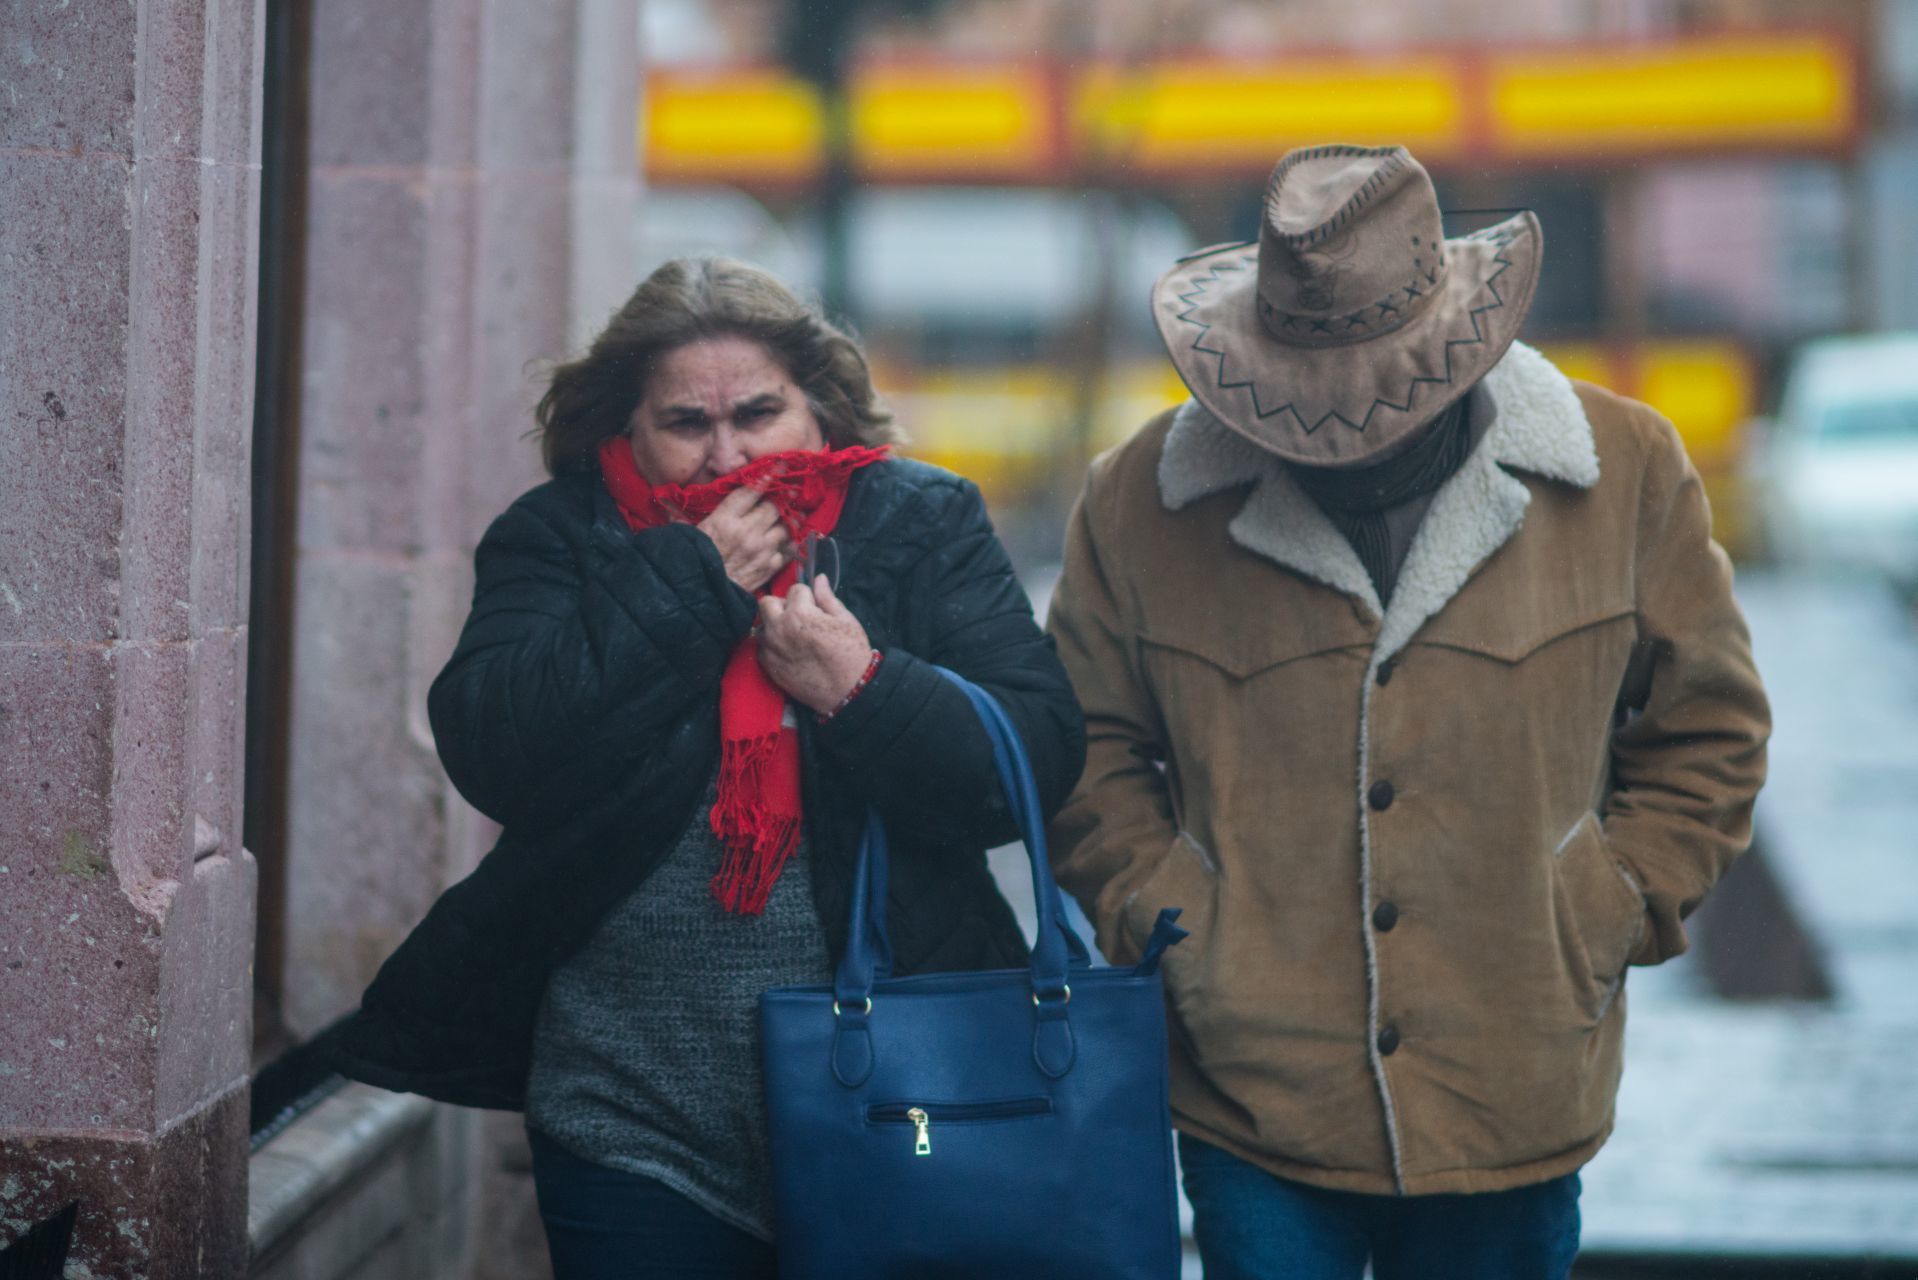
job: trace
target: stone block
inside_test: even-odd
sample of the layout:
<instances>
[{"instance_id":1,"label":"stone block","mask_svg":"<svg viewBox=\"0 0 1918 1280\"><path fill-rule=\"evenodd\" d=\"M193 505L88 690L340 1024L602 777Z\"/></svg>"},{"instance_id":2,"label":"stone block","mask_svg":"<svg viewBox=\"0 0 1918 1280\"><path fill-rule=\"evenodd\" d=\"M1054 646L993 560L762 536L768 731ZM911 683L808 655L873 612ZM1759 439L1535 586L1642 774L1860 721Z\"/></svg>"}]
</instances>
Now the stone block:
<instances>
[{"instance_id":1,"label":"stone block","mask_svg":"<svg viewBox=\"0 0 1918 1280\"><path fill-rule=\"evenodd\" d=\"M21 0L8 6L0 64L0 150L47 150L75 155L104 152L130 157L132 148L135 83L136 7L129 4L77 7L59 0Z\"/></svg>"},{"instance_id":2,"label":"stone block","mask_svg":"<svg viewBox=\"0 0 1918 1280\"><path fill-rule=\"evenodd\" d=\"M473 589L473 567L470 555L458 550L415 561L413 568L414 612L409 659L411 684L419 695L410 699L406 708L416 743L430 751L434 745L426 714L425 692L452 654L468 611Z\"/></svg>"},{"instance_id":3,"label":"stone block","mask_svg":"<svg viewBox=\"0 0 1918 1280\"><path fill-rule=\"evenodd\" d=\"M480 1211L474 1280L550 1280L552 1272L543 1226L539 1217L531 1173L531 1160L522 1116L490 1112L482 1116Z\"/></svg>"},{"instance_id":4,"label":"stone block","mask_svg":"<svg viewBox=\"0 0 1918 1280\"><path fill-rule=\"evenodd\" d=\"M299 1268L293 1274L320 1280L356 1280L375 1275L411 1277L422 1273L391 1269L397 1264L381 1256L397 1251L402 1262L406 1258L408 1233L418 1227L415 1217L418 1208L409 1193L408 1168L415 1146L412 1142L388 1152L320 1205L282 1249L299 1259Z\"/></svg>"},{"instance_id":5,"label":"stone block","mask_svg":"<svg viewBox=\"0 0 1918 1280\"><path fill-rule=\"evenodd\" d=\"M200 323L196 339L198 373L194 415L194 451L191 482L190 631L195 635L242 625L246 622L250 521L250 472L256 351L259 192L257 171L235 165L202 165L202 213L199 228L204 253L199 299Z\"/></svg>"},{"instance_id":6,"label":"stone block","mask_svg":"<svg viewBox=\"0 0 1918 1280\"><path fill-rule=\"evenodd\" d=\"M420 482L420 437L426 428L426 285L421 248L430 233L423 193L414 177L360 177L320 171L313 174L309 215L309 263L300 473L299 545L307 549L359 549L411 553L420 543L415 493Z\"/></svg>"},{"instance_id":7,"label":"stone block","mask_svg":"<svg viewBox=\"0 0 1918 1280\"><path fill-rule=\"evenodd\" d=\"M411 1236L416 1259L414 1274L425 1277L446 1277L450 1280L470 1280L476 1204L474 1168L477 1158L475 1141L482 1113L467 1109L440 1106L436 1111L428 1135L411 1161L411 1195L416 1208L416 1226Z\"/></svg>"},{"instance_id":8,"label":"stone block","mask_svg":"<svg viewBox=\"0 0 1918 1280\"><path fill-rule=\"evenodd\" d=\"M440 1207L432 1222L428 1245L432 1262L431 1275L449 1280L473 1280L478 1262L477 1195L470 1183L454 1190L452 1197ZM517 1280L539 1280L540 1271L521 1271Z\"/></svg>"},{"instance_id":9,"label":"stone block","mask_svg":"<svg viewBox=\"0 0 1918 1280\"><path fill-rule=\"evenodd\" d=\"M0 641L98 642L117 635L123 437L125 430L129 254L128 162L113 156L0 155L0 188L8 192L6 217L0 217Z\"/></svg>"},{"instance_id":10,"label":"stone block","mask_svg":"<svg viewBox=\"0 0 1918 1280\"><path fill-rule=\"evenodd\" d=\"M322 1280L307 1271L297 1251L288 1251L264 1260L256 1260L250 1264L247 1272L248 1280Z\"/></svg>"},{"instance_id":11,"label":"stone block","mask_svg":"<svg viewBox=\"0 0 1918 1280\"><path fill-rule=\"evenodd\" d=\"M312 33L311 83L321 90L312 94L310 152L313 166L416 166L427 162L431 124L436 6L425 4L394 5L384 0L335 0L315 8Z\"/></svg>"},{"instance_id":12,"label":"stone block","mask_svg":"<svg viewBox=\"0 0 1918 1280\"><path fill-rule=\"evenodd\" d=\"M554 68L571 67L574 55L576 10L574 4L532 5L484 5L480 113L479 163L488 174L519 172L540 174L561 186L570 172L574 105L568 79L554 84ZM637 45L627 45L629 56Z\"/></svg>"},{"instance_id":13,"label":"stone block","mask_svg":"<svg viewBox=\"0 0 1918 1280\"><path fill-rule=\"evenodd\" d=\"M119 645L111 652L115 669L111 819L111 859L121 891L156 922L164 920L173 894L189 874L193 858L195 824L192 810L195 725L191 722L194 649L189 642L160 645Z\"/></svg>"},{"instance_id":14,"label":"stone block","mask_svg":"<svg viewBox=\"0 0 1918 1280\"><path fill-rule=\"evenodd\" d=\"M248 634L241 628L208 634L194 642L191 697L192 763L189 781L195 858L238 855L241 838L245 733L245 701Z\"/></svg>"},{"instance_id":15,"label":"stone block","mask_svg":"<svg viewBox=\"0 0 1918 1280\"><path fill-rule=\"evenodd\" d=\"M431 76L430 102L431 128L428 137L428 159L435 172L469 180L478 158L480 58L484 7L467 0L431 0L433 41L430 58Z\"/></svg>"},{"instance_id":16,"label":"stone block","mask_svg":"<svg viewBox=\"0 0 1918 1280\"><path fill-rule=\"evenodd\" d=\"M0 1135L0 1219L0 1250L32 1224L77 1201L80 1206L66 1274L108 1280L145 1280L149 1277L193 1277L197 1280L238 1280L246 1271L247 1093L243 1086L224 1095L154 1137L126 1133L35 1136L15 1129Z\"/></svg>"},{"instance_id":17,"label":"stone block","mask_svg":"<svg viewBox=\"0 0 1918 1280\"><path fill-rule=\"evenodd\" d=\"M362 988L437 895L442 882L445 788L431 743L420 735L424 664L413 656L417 594L413 566L385 558L316 552L301 559L295 603L299 641L294 669L286 878L288 901L299 905L287 919L285 1017L296 1034L310 1034L356 1005Z\"/></svg>"},{"instance_id":18,"label":"stone block","mask_svg":"<svg viewBox=\"0 0 1918 1280\"><path fill-rule=\"evenodd\" d=\"M9 816L0 827L0 1009L0 1111L11 1123L34 1128L143 1128L151 1120L159 936L155 919L138 911L124 891L112 831L115 727L121 656L103 648L0 646L0 810Z\"/></svg>"},{"instance_id":19,"label":"stone block","mask_svg":"<svg viewBox=\"0 0 1918 1280\"><path fill-rule=\"evenodd\" d=\"M637 188L638 176L635 160L635 111L639 100L641 59L632 56L638 40L639 10L625 0L576 0L572 167L576 182L583 176L613 178Z\"/></svg>"},{"instance_id":20,"label":"stone block","mask_svg":"<svg viewBox=\"0 0 1918 1280\"><path fill-rule=\"evenodd\" d=\"M534 425L532 412L543 389L541 376L547 363L564 356L568 321L567 288L571 267L566 250L571 208L565 187L539 178L485 178L480 185L478 266L475 293L475 421L466 451L469 545L475 545L489 522L523 491L543 479L536 443L525 436Z\"/></svg>"},{"instance_id":21,"label":"stone block","mask_svg":"<svg viewBox=\"0 0 1918 1280\"><path fill-rule=\"evenodd\" d=\"M0 895L0 930L6 955L0 981L9 1015L0 1047L0 1111L45 1126L139 1127L150 1122L157 1013L154 1006L161 936L159 923L192 856L186 818L189 653L184 646L111 648L0 648L0 686L10 690L0 725L6 748L0 771L0 804L13 818L0 832L0 875L18 890ZM243 973L245 956L227 957Z\"/></svg>"},{"instance_id":22,"label":"stone block","mask_svg":"<svg viewBox=\"0 0 1918 1280\"><path fill-rule=\"evenodd\" d=\"M567 342L568 352L584 352L640 284L639 272L633 263L632 228L640 197L640 183L630 174L624 177L612 176L579 178L573 183L571 214L572 275Z\"/></svg>"},{"instance_id":23,"label":"stone block","mask_svg":"<svg viewBox=\"0 0 1918 1280\"><path fill-rule=\"evenodd\" d=\"M250 1066L252 986L247 980L253 952L256 869L250 855L237 848L231 856L216 854L196 860L169 913L160 974L155 1111L164 1125L203 1106L208 1100L246 1082Z\"/></svg>"},{"instance_id":24,"label":"stone block","mask_svg":"<svg viewBox=\"0 0 1918 1280\"><path fill-rule=\"evenodd\" d=\"M135 0L140 20L134 132L135 154L141 158L195 159L202 155L203 114L207 96L205 50L210 5L218 0Z\"/></svg>"},{"instance_id":25,"label":"stone block","mask_svg":"<svg viewBox=\"0 0 1918 1280\"><path fill-rule=\"evenodd\" d=\"M105 843L112 770L111 744L116 690L111 652L100 646L0 645L0 809L8 818L0 827L0 863L11 875L52 871L60 864L63 833L74 832L95 846ZM13 891L0 893L0 913L25 903L25 892L16 881ZM81 860L95 876L111 869L104 850Z\"/></svg>"},{"instance_id":26,"label":"stone block","mask_svg":"<svg viewBox=\"0 0 1918 1280\"><path fill-rule=\"evenodd\" d=\"M208 113L203 128L200 154L210 161L257 168L261 159L260 123L262 119L265 18L265 0L207 0L207 19L204 51L210 88Z\"/></svg>"},{"instance_id":27,"label":"stone block","mask_svg":"<svg viewBox=\"0 0 1918 1280\"><path fill-rule=\"evenodd\" d=\"M244 170L204 166L193 160L142 160L134 174L134 207L125 476L126 525L122 539L122 631L131 638L156 641L180 640L190 635L193 505L199 402L203 384L201 321L203 280L217 295L227 291L211 285L215 275L240 273L246 262L230 252L217 264L202 252L202 238L234 224L235 184L244 185ZM244 475L234 475L228 484L243 484Z\"/></svg>"},{"instance_id":28,"label":"stone block","mask_svg":"<svg viewBox=\"0 0 1918 1280\"><path fill-rule=\"evenodd\" d=\"M420 426L421 470L416 495L421 545L433 554L460 547L465 523L465 456L474 410L474 241L477 225L477 187L468 178L436 174L429 183L427 198L429 229L422 251L425 278L421 369L427 408Z\"/></svg>"},{"instance_id":29,"label":"stone block","mask_svg":"<svg viewBox=\"0 0 1918 1280\"><path fill-rule=\"evenodd\" d=\"M459 1199L463 1191L475 1184L474 1167L478 1158L478 1144L482 1111L437 1104L426 1137L413 1164L412 1174L414 1185L411 1193L417 1202L436 1211Z\"/></svg>"}]
</instances>

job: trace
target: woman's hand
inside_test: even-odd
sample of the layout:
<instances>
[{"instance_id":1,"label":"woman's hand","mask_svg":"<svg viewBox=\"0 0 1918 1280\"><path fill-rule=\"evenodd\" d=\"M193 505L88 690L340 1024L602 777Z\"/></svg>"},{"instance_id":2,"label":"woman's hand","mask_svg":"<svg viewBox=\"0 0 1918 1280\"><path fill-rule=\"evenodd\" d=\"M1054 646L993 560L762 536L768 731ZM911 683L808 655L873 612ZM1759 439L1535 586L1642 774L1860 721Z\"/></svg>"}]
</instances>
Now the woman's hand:
<instances>
[{"instance_id":1,"label":"woman's hand","mask_svg":"<svg viewBox=\"0 0 1918 1280\"><path fill-rule=\"evenodd\" d=\"M759 661L770 678L791 698L823 715L836 709L865 673L873 652L865 629L837 598L826 579L820 577L811 585L796 583L783 599L773 594L760 600Z\"/></svg>"},{"instance_id":2,"label":"woman's hand","mask_svg":"<svg viewBox=\"0 0 1918 1280\"><path fill-rule=\"evenodd\" d=\"M793 558L796 550L775 505L758 490L742 487L725 497L712 512L696 526L719 548L728 577L748 592L759 590Z\"/></svg>"}]
</instances>

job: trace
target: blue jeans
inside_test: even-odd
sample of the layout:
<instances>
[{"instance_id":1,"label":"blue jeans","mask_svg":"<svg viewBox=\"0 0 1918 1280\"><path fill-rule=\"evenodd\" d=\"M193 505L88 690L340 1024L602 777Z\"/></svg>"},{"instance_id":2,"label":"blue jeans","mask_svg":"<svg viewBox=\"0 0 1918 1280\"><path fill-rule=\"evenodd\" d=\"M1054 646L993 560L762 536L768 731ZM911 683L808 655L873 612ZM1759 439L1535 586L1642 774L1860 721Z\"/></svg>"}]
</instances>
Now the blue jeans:
<instances>
[{"instance_id":1,"label":"blue jeans","mask_svg":"<svg viewBox=\"0 0 1918 1280\"><path fill-rule=\"evenodd\" d=\"M654 1179L594 1164L575 1155L550 1138L529 1129L535 1186L556 1280L775 1280L777 1270L774 1246L723 1222Z\"/></svg>"},{"instance_id":2,"label":"blue jeans","mask_svg":"<svg viewBox=\"0 0 1918 1280\"><path fill-rule=\"evenodd\" d=\"M1369 1258L1375 1280L1565 1280L1579 1248L1578 1175L1501 1192L1394 1197L1324 1190L1277 1177L1208 1144L1181 1134L1178 1140L1185 1189L1194 1211L1194 1232L1207 1280L1359 1280Z\"/></svg>"}]
</instances>

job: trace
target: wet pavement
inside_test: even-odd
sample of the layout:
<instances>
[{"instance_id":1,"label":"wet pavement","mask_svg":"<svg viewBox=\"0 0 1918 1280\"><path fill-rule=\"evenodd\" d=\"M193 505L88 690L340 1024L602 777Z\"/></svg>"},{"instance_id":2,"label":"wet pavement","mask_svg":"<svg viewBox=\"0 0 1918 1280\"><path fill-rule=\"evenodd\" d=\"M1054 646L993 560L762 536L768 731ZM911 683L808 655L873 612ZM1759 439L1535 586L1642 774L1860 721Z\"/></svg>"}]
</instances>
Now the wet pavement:
<instances>
[{"instance_id":1,"label":"wet pavement","mask_svg":"<svg viewBox=\"0 0 1918 1280\"><path fill-rule=\"evenodd\" d=\"M1615 1136L1585 1173L1585 1257L1878 1259L1877 1275L1918 1275L1918 649L1909 608L1874 583L1746 575L1738 586L1776 714L1770 777L1758 809L1757 832L1771 870L1832 985L1830 1001L1727 1002L1710 995L1694 957L1631 976L1626 1069Z\"/></svg>"}]
</instances>

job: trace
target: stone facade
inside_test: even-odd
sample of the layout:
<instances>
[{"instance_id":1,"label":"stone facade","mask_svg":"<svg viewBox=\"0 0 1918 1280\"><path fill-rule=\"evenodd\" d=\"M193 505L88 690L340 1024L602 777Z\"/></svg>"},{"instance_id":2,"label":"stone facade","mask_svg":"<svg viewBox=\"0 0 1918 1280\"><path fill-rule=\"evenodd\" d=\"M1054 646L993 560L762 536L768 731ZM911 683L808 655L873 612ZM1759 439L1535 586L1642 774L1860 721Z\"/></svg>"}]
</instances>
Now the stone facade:
<instances>
[{"instance_id":1,"label":"stone facade","mask_svg":"<svg viewBox=\"0 0 1918 1280\"><path fill-rule=\"evenodd\" d=\"M246 1088L255 869L239 845L245 637L248 473L253 386L258 211L261 0L141 0L102 7L24 0L0 14L0 563L0 1057L0 1245L77 1201L69 1275L238 1276L245 1266Z\"/></svg>"},{"instance_id":2,"label":"stone facade","mask_svg":"<svg viewBox=\"0 0 1918 1280\"><path fill-rule=\"evenodd\" d=\"M383 0L331 0L313 11L298 482L287 831L284 1019L296 1038L313 1034L356 1006L362 988L441 890L467 872L495 834L451 789L439 767L425 713L425 691L452 648L471 592L471 552L490 520L541 477L530 429L540 367L587 340L634 284L630 234L639 188L633 145L637 103L637 6L612 0L538 4L453 0L398 7ZM449 1220L451 1197L469 1194L470 1253L446 1257L436 1275L537 1276L545 1265L518 1118L440 1112L436 1129L456 1136L470 1169L441 1161L403 1180L418 1222ZM361 1275L340 1239L360 1229L349 1200L318 1207L271 1274ZM398 1177L381 1164L367 1178Z\"/></svg>"},{"instance_id":3,"label":"stone facade","mask_svg":"<svg viewBox=\"0 0 1918 1280\"><path fill-rule=\"evenodd\" d=\"M256 870L240 843L247 637L248 506L258 291L264 0L136 0L115 6L20 0L0 14L0 815L0 1248L77 1202L70 1276L239 1277L249 1269L247 1111ZM636 202L637 6L628 0L525 4L501 0L312 4L309 164L304 217L267 233L303 236L302 336L282 1010L292 1033L307 1036L339 1016L439 890L468 870L492 834L444 783L425 722L424 692L464 617L472 548L489 520L538 475L528 430L538 365L590 336L633 283L630 225ZM537 1275L545 1264L516 1124L414 1103L405 1139L369 1157L332 1142L372 1195L311 1197L258 1263L277 1275L424 1274L404 1259L434 1258L438 1274ZM368 1204L433 1236L432 1244L324 1252L370 1222ZM297 1126L261 1151L262 1170L304 1148Z\"/></svg>"}]
</instances>

